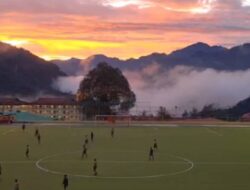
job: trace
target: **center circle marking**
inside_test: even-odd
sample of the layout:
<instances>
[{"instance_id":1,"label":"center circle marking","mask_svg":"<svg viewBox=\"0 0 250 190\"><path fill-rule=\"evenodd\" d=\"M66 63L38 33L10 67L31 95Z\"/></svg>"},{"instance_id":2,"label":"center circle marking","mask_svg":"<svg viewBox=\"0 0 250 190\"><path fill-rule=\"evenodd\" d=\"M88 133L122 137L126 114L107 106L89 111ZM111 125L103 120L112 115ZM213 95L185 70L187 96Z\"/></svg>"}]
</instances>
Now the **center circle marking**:
<instances>
[{"instance_id":1,"label":"center circle marking","mask_svg":"<svg viewBox=\"0 0 250 190\"><path fill-rule=\"evenodd\" d=\"M170 173L153 175L139 176L98 176L84 175L74 174L70 173L52 170L49 169L45 167L41 166L41 163L51 158L63 155L73 154L78 152L80 151L75 151L73 152L69 152L57 154L52 155L44 157L38 160L37 160L35 164L37 168L44 172L56 175L65 175L65 173L67 173L68 176L82 178L90 178L109 179L138 179L157 178L171 176L173 176L181 174L186 173L192 170L194 166L194 163L190 160L186 158L179 156L174 155L170 155L170 156L183 161L189 165L189 167L183 170L178 171ZM111 162L119 162L121 163L125 161L108 161ZM139 160L138 163L140 162ZM143 162L145 161L140 161Z\"/></svg>"}]
</instances>

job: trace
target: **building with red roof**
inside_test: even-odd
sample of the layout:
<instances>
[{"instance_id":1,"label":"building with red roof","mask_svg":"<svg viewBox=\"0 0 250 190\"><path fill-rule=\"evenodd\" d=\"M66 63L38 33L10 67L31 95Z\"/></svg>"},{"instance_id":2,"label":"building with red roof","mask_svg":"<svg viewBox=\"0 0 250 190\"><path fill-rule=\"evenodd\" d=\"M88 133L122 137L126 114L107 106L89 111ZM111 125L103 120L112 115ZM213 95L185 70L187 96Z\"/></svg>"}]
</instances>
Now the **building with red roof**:
<instances>
[{"instance_id":1,"label":"building with red roof","mask_svg":"<svg viewBox=\"0 0 250 190\"><path fill-rule=\"evenodd\" d=\"M79 105L75 99L71 97L55 97L51 98L40 98L33 101L27 101L21 100L17 98L0 98L0 112L2 113L15 112L27 112L41 115L48 116L55 120L56 120L79 121L83 119L83 117L81 105Z\"/></svg>"}]
</instances>

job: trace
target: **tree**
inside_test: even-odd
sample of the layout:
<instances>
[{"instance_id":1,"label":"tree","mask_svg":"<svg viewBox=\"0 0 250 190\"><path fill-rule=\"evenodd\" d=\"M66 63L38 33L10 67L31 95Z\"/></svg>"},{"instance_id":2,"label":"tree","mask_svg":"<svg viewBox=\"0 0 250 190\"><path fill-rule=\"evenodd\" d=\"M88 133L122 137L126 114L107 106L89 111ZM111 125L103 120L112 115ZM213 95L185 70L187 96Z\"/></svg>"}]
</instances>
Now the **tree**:
<instances>
[{"instance_id":1,"label":"tree","mask_svg":"<svg viewBox=\"0 0 250 190\"><path fill-rule=\"evenodd\" d=\"M189 114L187 110L185 110L182 115L183 118L188 118L189 116Z\"/></svg>"},{"instance_id":2,"label":"tree","mask_svg":"<svg viewBox=\"0 0 250 190\"><path fill-rule=\"evenodd\" d=\"M158 118L164 120L166 120L171 119L171 115L170 115L165 107L160 106L158 111L157 114Z\"/></svg>"},{"instance_id":3,"label":"tree","mask_svg":"<svg viewBox=\"0 0 250 190\"><path fill-rule=\"evenodd\" d=\"M193 119L198 117L198 110L195 108L193 108L190 113L191 114L189 114L192 119L193 117Z\"/></svg>"},{"instance_id":4,"label":"tree","mask_svg":"<svg viewBox=\"0 0 250 190\"><path fill-rule=\"evenodd\" d=\"M136 99L134 92L130 88L130 86L127 80L122 73L118 68L114 68L110 66L107 63L103 62L98 64L96 68L90 71L85 78L81 81L77 96L78 101L84 105L85 109L84 109L88 116L92 116L98 114L115 114L121 111L127 111L134 106Z\"/></svg>"},{"instance_id":5,"label":"tree","mask_svg":"<svg viewBox=\"0 0 250 190\"><path fill-rule=\"evenodd\" d=\"M142 110L141 116L145 118L146 116L147 118L147 111L145 109L143 112Z\"/></svg>"},{"instance_id":6,"label":"tree","mask_svg":"<svg viewBox=\"0 0 250 190\"><path fill-rule=\"evenodd\" d=\"M207 105L206 104L203 108L198 114L201 118L216 118L217 114L218 116L219 111L220 110L216 108L215 105L211 104Z\"/></svg>"}]
</instances>

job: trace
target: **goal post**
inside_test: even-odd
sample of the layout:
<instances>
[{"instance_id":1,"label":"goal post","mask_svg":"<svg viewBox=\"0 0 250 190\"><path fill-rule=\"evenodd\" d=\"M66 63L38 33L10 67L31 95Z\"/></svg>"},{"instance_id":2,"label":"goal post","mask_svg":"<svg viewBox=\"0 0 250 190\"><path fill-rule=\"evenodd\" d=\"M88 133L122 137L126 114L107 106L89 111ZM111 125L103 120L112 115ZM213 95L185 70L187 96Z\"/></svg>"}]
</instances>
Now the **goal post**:
<instances>
[{"instance_id":1,"label":"goal post","mask_svg":"<svg viewBox=\"0 0 250 190\"><path fill-rule=\"evenodd\" d=\"M116 127L129 127L131 123L131 116L129 115L96 115L95 118L95 126L99 126Z\"/></svg>"}]
</instances>

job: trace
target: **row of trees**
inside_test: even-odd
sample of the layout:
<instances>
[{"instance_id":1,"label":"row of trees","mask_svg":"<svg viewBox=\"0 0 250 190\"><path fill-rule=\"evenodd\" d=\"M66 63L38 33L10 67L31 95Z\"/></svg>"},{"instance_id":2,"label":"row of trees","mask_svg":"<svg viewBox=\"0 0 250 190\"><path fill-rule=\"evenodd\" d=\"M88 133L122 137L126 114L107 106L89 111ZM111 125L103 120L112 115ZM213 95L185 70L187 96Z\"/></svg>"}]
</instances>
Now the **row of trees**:
<instances>
[{"instance_id":1,"label":"row of trees","mask_svg":"<svg viewBox=\"0 0 250 190\"><path fill-rule=\"evenodd\" d=\"M194 108L189 112L185 111L182 115L183 118L194 118L192 119L201 118L214 118L222 120L233 121L239 120L244 114L250 112L250 99L248 99L241 102L235 106L231 108L224 109L220 108L217 107L212 104L204 106L202 110L200 111Z\"/></svg>"}]
</instances>

